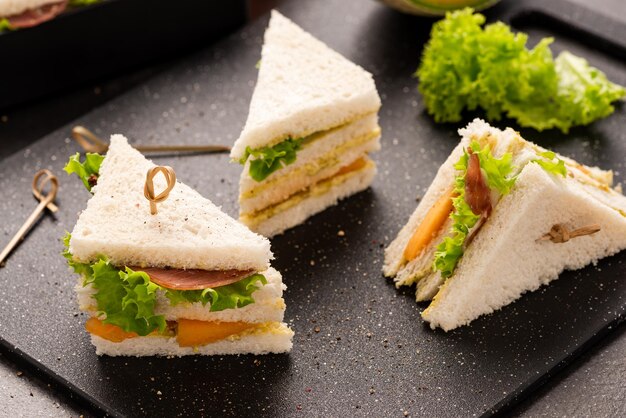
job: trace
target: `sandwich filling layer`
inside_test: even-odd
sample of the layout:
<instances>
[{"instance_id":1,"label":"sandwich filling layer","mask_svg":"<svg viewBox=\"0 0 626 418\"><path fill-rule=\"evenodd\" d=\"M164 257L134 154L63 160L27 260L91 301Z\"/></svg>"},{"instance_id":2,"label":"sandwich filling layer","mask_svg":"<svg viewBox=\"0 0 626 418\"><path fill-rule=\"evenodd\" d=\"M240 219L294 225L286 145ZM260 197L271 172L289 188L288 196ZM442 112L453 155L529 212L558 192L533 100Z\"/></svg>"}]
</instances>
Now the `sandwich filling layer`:
<instances>
[{"instance_id":1,"label":"sandwich filling layer","mask_svg":"<svg viewBox=\"0 0 626 418\"><path fill-rule=\"evenodd\" d=\"M292 345L293 331L283 323L268 323L262 326L257 326L203 345L181 346L175 336L165 336L161 337L143 336L128 338L118 342L114 342L91 333L91 340L96 349L96 353L100 355L105 354L111 356L142 356L147 354L165 356L208 355L220 355L250 353L257 354L279 353L290 352Z\"/></svg>"},{"instance_id":2,"label":"sandwich filling layer","mask_svg":"<svg viewBox=\"0 0 626 418\"><path fill-rule=\"evenodd\" d=\"M75 261L67 248L64 254L74 271L81 274L82 278L77 287L80 308L90 313L91 317L86 324L86 328L91 334L112 342L118 342L131 338L148 336L175 338L181 347L193 347L212 343L227 338L233 339L246 333L259 332L273 323L281 324L285 306L282 296L283 286L278 273L272 269L266 271L273 282L264 293L262 288L269 283L264 274L252 272L222 272L208 271L204 273L171 269L169 277L164 273L168 270L148 268L136 271L128 267L119 268L112 265L103 257L93 263L80 263ZM264 300L263 307L246 311L246 307L255 304L254 293L260 293ZM65 239L66 247L69 246L70 237L68 233ZM151 277L158 277L158 283ZM199 276L201 280L192 280ZM210 283L212 287L205 287ZM269 315L262 314L269 311Z\"/></svg>"},{"instance_id":3,"label":"sandwich filling layer","mask_svg":"<svg viewBox=\"0 0 626 418\"><path fill-rule=\"evenodd\" d=\"M168 321L166 328L162 331L154 331L144 337L175 339L179 347L198 347L224 340L233 341L249 335L255 335L273 332L281 328L280 322L253 323L239 322L204 321L180 318L175 321ZM138 333L125 331L121 327L107 323L95 317L92 317L86 321L85 328L90 334L112 342L118 343L128 339L141 337Z\"/></svg>"},{"instance_id":4,"label":"sandwich filling layer","mask_svg":"<svg viewBox=\"0 0 626 418\"><path fill-rule=\"evenodd\" d=\"M268 283L263 275L258 273L237 282L211 288L184 291L165 288L152 282L145 272L117 269L118 280L114 278L116 269L101 260L91 268L92 273L85 272L77 287L80 307L92 316L84 325L89 333L112 342L120 342L130 338L147 337L175 338L180 347L197 347L225 339L233 340L246 335L258 334L281 325L285 308L282 292L283 288L279 275L274 269L267 272L273 282L267 291L263 288ZM89 269L88 266L69 262L75 270ZM255 306L253 295L259 293L261 306ZM256 277L261 283L262 288L254 284L251 279Z\"/></svg>"},{"instance_id":5,"label":"sandwich filling layer","mask_svg":"<svg viewBox=\"0 0 626 418\"><path fill-rule=\"evenodd\" d=\"M327 193L333 188L339 187L361 172L375 168L374 162L367 157L362 157L349 165L342 168L332 176L317 183L299 192L294 194L287 199L281 202L252 213L241 215L240 219L247 225L254 226L259 224L297 205L303 201L309 198L322 195Z\"/></svg>"},{"instance_id":6,"label":"sandwich filling layer","mask_svg":"<svg viewBox=\"0 0 626 418\"><path fill-rule=\"evenodd\" d=\"M242 183L242 193L256 188L258 184L287 172L290 165L299 166L298 162L304 161L308 162L331 151L344 143L364 136L380 129L378 125L376 112L372 112L354 119L335 127L305 135L297 136L290 135L275 145L252 149L248 146L244 155L238 162L244 166L244 172L251 181Z\"/></svg>"},{"instance_id":7,"label":"sandwich filling layer","mask_svg":"<svg viewBox=\"0 0 626 418\"><path fill-rule=\"evenodd\" d=\"M240 197L240 214L244 215L256 212L286 200L293 195L331 177L347 166L362 158L370 152L378 150L380 146L379 139L381 130L374 130L344 143L338 147L329 151L313 160L304 163L290 170L284 175L273 177L259 184L254 188L242 193Z\"/></svg>"},{"instance_id":8,"label":"sandwich filling layer","mask_svg":"<svg viewBox=\"0 0 626 418\"><path fill-rule=\"evenodd\" d=\"M246 162L240 181L240 221L252 228L272 217L280 214L309 198L328 193L332 187L337 187L343 184L360 170L372 169L376 166L367 156L369 152L377 151L380 147L380 131L377 114L368 115L336 128L314 134L298 142L298 147L291 156L285 151L278 168L274 169L277 160L264 160L272 172L258 182L252 174L254 170L253 164L263 160L257 159Z\"/></svg>"},{"instance_id":9,"label":"sandwich filling layer","mask_svg":"<svg viewBox=\"0 0 626 418\"><path fill-rule=\"evenodd\" d=\"M298 134L286 134L282 137L267 142L266 146L253 149L247 146L243 157L239 159L239 163L243 165L248 161L247 167L250 177L257 181L262 181L274 172L294 162L299 151L317 141L322 140L341 130L346 128L358 121L367 119L377 113L374 112L359 116L335 126L323 130L312 132L301 132Z\"/></svg>"},{"instance_id":10,"label":"sandwich filling layer","mask_svg":"<svg viewBox=\"0 0 626 418\"><path fill-rule=\"evenodd\" d=\"M502 196L508 194L524 164L532 162L538 164L547 171L563 176L567 173L564 162L556 157L555 153L544 151L538 153L532 152L532 158L521 152L514 157L511 152L506 151L497 158L491 153L491 145L487 137L481 140L473 140L464 151L462 156L454 166L458 173L453 186L448 193L442 195L413 234L404 251L404 256L407 262L417 257L427 246L436 242L436 238L443 235L443 237L436 246L433 263L433 271L439 273L444 280L452 275L466 247L489 217L491 212ZM448 216L453 222L447 231L442 230ZM432 221L433 213L437 218ZM510 143L509 148L516 146ZM419 248L414 244L420 243ZM521 164L517 166L514 161Z\"/></svg>"}]
</instances>

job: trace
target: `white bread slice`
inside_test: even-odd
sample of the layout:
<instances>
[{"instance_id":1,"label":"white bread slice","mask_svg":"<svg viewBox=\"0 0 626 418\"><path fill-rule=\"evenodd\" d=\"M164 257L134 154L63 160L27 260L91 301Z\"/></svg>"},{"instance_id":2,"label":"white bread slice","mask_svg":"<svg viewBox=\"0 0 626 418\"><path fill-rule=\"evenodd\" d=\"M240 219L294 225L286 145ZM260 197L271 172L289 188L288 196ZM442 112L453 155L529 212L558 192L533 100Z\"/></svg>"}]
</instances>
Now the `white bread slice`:
<instances>
[{"instance_id":1,"label":"white bread slice","mask_svg":"<svg viewBox=\"0 0 626 418\"><path fill-rule=\"evenodd\" d=\"M17 15L31 9L35 9L48 4L59 3L62 1L60 0L0 0L0 19L11 16Z\"/></svg>"},{"instance_id":2,"label":"white bread slice","mask_svg":"<svg viewBox=\"0 0 626 418\"><path fill-rule=\"evenodd\" d=\"M261 222L255 222L254 219L240 218L242 222L247 224L253 230L267 237L271 237L281 233L288 229L301 223L308 218L337 203L339 200L368 188L373 180L376 173L376 167L372 160L368 160L368 164L360 170L350 173L340 179L334 178L329 180L332 184L315 185L308 189L300 201L285 210L281 211Z\"/></svg>"},{"instance_id":3,"label":"white bread slice","mask_svg":"<svg viewBox=\"0 0 626 418\"><path fill-rule=\"evenodd\" d=\"M256 355L272 353L284 353L291 352L293 332L285 323L274 322L253 333L245 334L239 337L229 338L205 345L196 347L180 347L175 337L150 336L130 338L119 342L113 342L94 335L91 336L91 340L96 349L97 355L120 356L174 356L178 357L190 355L215 355L252 354Z\"/></svg>"},{"instance_id":4,"label":"white bread slice","mask_svg":"<svg viewBox=\"0 0 626 418\"><path fill-rule=\"evenodd\" d=\"M380 149L380 136L378 131L368 133L362 137L357 139L358 144L345 149L341 146L327 154L308 162L290 175L282 176L269 183L264 182L259 185L259 189L250 191L251 197L245 198L240 197L240 216L256 212L287 199L292 195L335 175L343 168L348 166L372 152Z\"/></svg>"},{"instance_id":5,"label":"white bread slice","mask_svg":"<svg viewBox=\"0 0 626 418\"><path fill-rule=\"evenodd\" d=\"M151 216L148 202L143 193L147 170L155 165L129 145L122 135L113 135L108 153L102 164L97 185L92 190L95 194L89 201L87 207L80 215L71 237L70 250L75 260L82 262L92 262L101 254L108 257L112 264L122 266L142 266L203 269L207 270L252 269L259 271L266 270L272 257L269 240L252 232L224 213L211 202L189 187L180 182L175 185L167 200L158 204L158 213ZM154 179L156 193L165 189L165 179L159 174Z\"/></svg>"},{"instance_id":6,"label":"white bread slice","mask_svg":"<svg viewBox=\"0 0 626 418\"><path fill-rule=\"evenodd\" d=\"M617 211L590 197L576 180L549 175L534 162L524 167L511 193L502 198L492 214L466 251L452 276L446 281L422 316L433 328L440 327L447 331L469 323L481 315L490 313L514 301L525 292L534 290L558 277L559 273L566 269L578 269L626 248L626 217ZM598 223L602 229L595 234L578 237L564 243L537 241L556 224L562 224L572 229Z\"/></svg>"},{"instance_id":7,"label":"white bread slice","mask_svg":"<svg viewBox=\"0 0 626 418\"><path fill-rule=\"evenodd\" d=\"M275 145L288 137L299 138L356 120L368 114L377 112L381 103L371 74L342 56L303 30L274 9L265 35L258 80L251 100L248 118L241 134L232 148L231 158L238 160L244 155L246 147L257 148Z\"/></svg>"},{"instance_id":8,"label":"white bread slice","mask_svg":"<svg viewBox=\"0 0 626 418\"><path fill-rule=\"evenodd\" d=\"M441 275L440 271L432 271L428 275L423 277L417 282L416 287L416 301L419 302L429 301L432 300L439 290L441 285L444 283L445 279ZM431 262L431 270L432 268L432 260ZM434 256L434 250L433 253Z\"/></svg>"},{"instance_id":9,"label":"white bread slice","mask_svg":"<svg viewBox=\"0 0 626 418\"><path fill-rule=\"evenodd\" d=\"M241 308L218 311L214 312L210 311L210 302L205 307L199 302L191 304L180 304L172 307L167 298L159 292L155 309L155 314L164 315L166 320L174 320L182 318L207 321L244 322L253 323L276 322L282 322L285 310L285 303L282 297L286 287L282 282L282 276L273 267L260 273L266 277L268 282L252 294L255 302ZM81 278L75 288L78 298L79 308L93 316L97 316L97 306L93 297L95 290L92 285L83 287Z\"/></svg>"}]
</instances>

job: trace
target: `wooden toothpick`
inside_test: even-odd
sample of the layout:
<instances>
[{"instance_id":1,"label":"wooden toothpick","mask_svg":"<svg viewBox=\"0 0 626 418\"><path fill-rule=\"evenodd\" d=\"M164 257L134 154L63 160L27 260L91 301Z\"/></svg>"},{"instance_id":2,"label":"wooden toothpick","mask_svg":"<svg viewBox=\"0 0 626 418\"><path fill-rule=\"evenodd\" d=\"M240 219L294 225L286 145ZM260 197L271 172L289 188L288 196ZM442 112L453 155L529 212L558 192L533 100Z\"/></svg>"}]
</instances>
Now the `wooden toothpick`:
<instances>
[{"instance_id":1,"label":"wooden toothpick","mask_svg":"<svg viewBox=\"0 0 626 418\"><path fill-rule=\"evenodd\" d=\"M204 146L182 145L159 145L153 146L137 145L133 145L134 148L141 152L147 153L152 152L172 152L195 153L216 153L229 152L231 147L220 145L208 145ZM81 147L87 152L103 154L107 152L109 145L85 127L81 126L75 126L72 130L72 136Z\"/></svg>"},{"instance_id":2,"label":"wooden toothpick","mask_svg":"<svg viewBox=\"0 0 626 418\"><path fill-rule=\"evenodd\" d=\"M150 201L150 211L153 216L158 212L156 204L164 201L168 198L171 191L176 183L176 175L173 169L168 166L156 166L148 170L144 187L144 197ZM155 195L153 180L158 172L162 173L165 178L167 185L166 189L159 194Z\"/></svg>"},{"instance_id":3,"label":"wooden toothpick","mask_svg":"<svg viewBox=\"0 0 626 418\"><path fill-rule=\"evenodd\" d=\"M35 174L32 184L32 191L34 195L40 202L22 226L0 254L0 266L3 266L4 261L11 252L20 242L45 209L47 209L54 213L58 211L58 207L53 202L56 196L58 189L58 179L52 172L46 169L42 169ZM45 194L44 189L48 183L50 187L49 193Z\"/></svg>"},{"instance_id":4,"label":"wooden toothpick","mask_svg":"<svg viewBox=\"0 0 626 418\"><path fill-rule=\"evenodd\" d=\"M572 239L580 236L589 235L593 234L600 231L601 229L600 225L596 224L589 225L573 230L569 230L565 225L561 224L556 224L552 226L550 231L538 239L538 241L549 240L555 243L564 243Z\"/></svg>"}]
</instances>

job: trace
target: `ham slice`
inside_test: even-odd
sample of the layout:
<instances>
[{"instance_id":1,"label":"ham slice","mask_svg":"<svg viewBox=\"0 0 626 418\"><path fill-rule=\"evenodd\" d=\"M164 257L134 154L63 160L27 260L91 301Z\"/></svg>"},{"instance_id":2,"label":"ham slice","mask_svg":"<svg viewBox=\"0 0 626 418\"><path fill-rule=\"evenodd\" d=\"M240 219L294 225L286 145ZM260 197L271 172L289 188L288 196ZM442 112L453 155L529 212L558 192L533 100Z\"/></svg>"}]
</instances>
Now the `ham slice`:
<instances>
[{"instance_id":1,"label":"ham slice","mask_svg":"<svg viewBox=\"0 0 626 418\"><path fill-rule=\"evenodd\" d=\"M32 27L44 22L52 19L61 13L66 9L69 0L64 0L59 2L44 5L34 9L30 9L16 15L6 17L12 28L25 28Z\"/></svg>"},{"instance_id":2,"label":"ham slice","mask_svg":"<svg viewBox=\"0 0 626 418\"><path fill-rule=\"evenodd\" d=\"M255 270L235 270L213 271L194 269L174 269L130 267L136 271L142 271L146 273L150 276L151 281L165 288L176 290L198 290L210 288L215 288L228 285L239 281L254 274Z\"/></svg>"},{"instance_id":3,"label":"ham slice","mask_svg":"<svg viewBox=\"0 0 626 418\"><path fill-rule=\"evenodd\" d=\"M490 215L492 209L491 200L491 193L490 189L486 183L480 167L479 159L477 155L472 153L472 149L468 149L469 159L468 166L465 178L465 199L472 211L476 215L481 215L486 218Z\"/></svg>"}]
</instances>

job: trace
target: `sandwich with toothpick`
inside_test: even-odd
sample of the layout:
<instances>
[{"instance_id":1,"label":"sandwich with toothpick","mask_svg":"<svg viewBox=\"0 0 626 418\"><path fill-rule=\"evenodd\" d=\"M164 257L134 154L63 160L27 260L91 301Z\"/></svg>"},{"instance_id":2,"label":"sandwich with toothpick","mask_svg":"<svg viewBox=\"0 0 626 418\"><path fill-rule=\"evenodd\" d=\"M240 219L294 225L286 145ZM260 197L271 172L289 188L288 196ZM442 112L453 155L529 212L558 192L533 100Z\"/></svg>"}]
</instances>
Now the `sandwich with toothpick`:
<instances>
[{"instance_id":1,"label":"sandwich with toothpick","mask_svg":"<svg viewBox=\"0 0 626 418\"><path fill-rule=\"evenodd\" d=\"M285 303L282 296L285 289L280 273L270 266L272 255L269 241L232 219L207 199L176 179L171 167L157 167L129 145L122 135L113 135L106 157L89 153L83 162L78 154L71 157L66 167L66 172L77 174L93 195L71 233L65 237L65 255L71 268L80 276L76 288L80 309L90 315L85 325L98 354L114 356L164 356L282 353L291 351L293 331L283 322Z\"/></svg>"},{"instance_id":2,"label":"sandwich with toothpick","mask_svg":"<svg viewBox=\"0 0 626 418\"><path fill-rule=\"evenodd\" d=\"M533 291L555 279L566 269L578 269L626 248L626 200L619 187L613 187L613 172L586 166L527 141L510 128L503 131L477 119L460 131L461 141L440 168L422 200L398 235L385 251L384 275L393 278L397 287L415 284L417 301L431 301L421 316L433 328L439 327L447 331L469 323L482 315L492 313L519 298L524 292Z\"/></svg>"}]
</instances>

